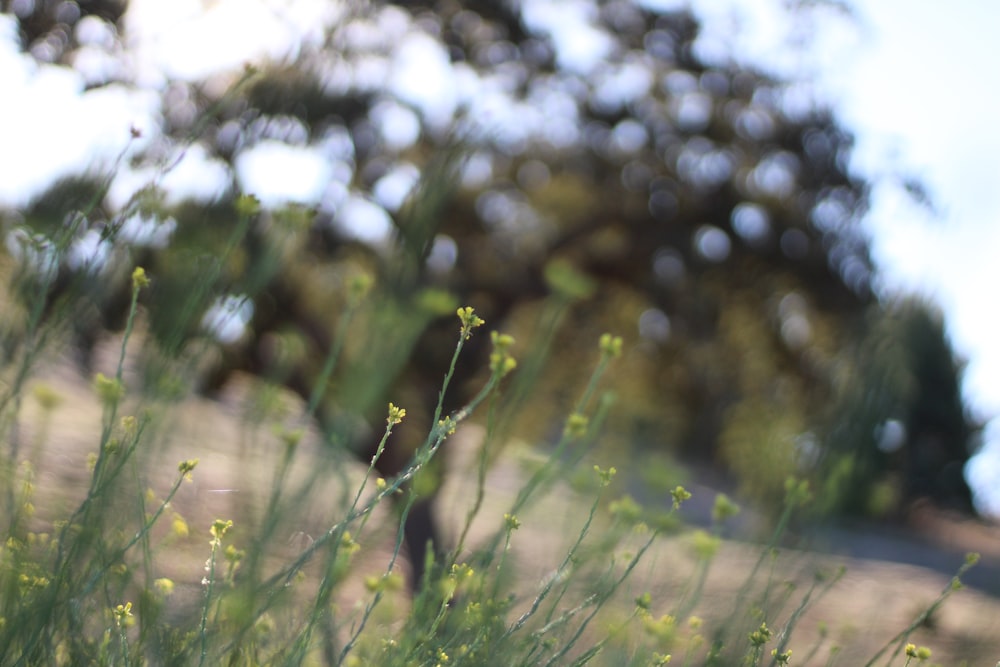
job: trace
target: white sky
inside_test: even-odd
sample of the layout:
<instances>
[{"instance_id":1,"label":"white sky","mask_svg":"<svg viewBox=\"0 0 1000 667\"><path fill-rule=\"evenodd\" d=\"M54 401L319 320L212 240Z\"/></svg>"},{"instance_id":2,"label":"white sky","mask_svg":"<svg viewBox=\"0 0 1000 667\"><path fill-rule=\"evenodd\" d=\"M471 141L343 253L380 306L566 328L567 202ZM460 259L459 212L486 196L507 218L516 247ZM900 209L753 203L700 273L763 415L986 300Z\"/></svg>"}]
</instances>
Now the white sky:
<instances>
[{"instance_id":1,"label":"white sky","mask_svg":"<svg viewBox=\"0 0 1000 667\"><path fill-rule=\"evenodd\" d=\"M995 32L1000 23L1000 3L957 0L945 4L907 0L871 0L862 4L862 16L871 34L871 45L859 51L844 71L834 72L831 81L844 122L856 132L858 145L854 163L860 170L878 173L880 169L899 167L921 178L928 187L936 208L934 214L913 204L896 189L888 185L876 188L867 222L873 238L873 253L887 283L929 294L943 306L954 345L969 360L964 390L981 417L991 419L986 432L987 447L967 471L985 509L1000 515L1000 402L1000 314L997 290L1000 285L1000 88L996 85L999 59Z\"/></svg>"},{"instance_id":2,"label":"white sky","mask_svg":"<svg viewBox=\"0 0 1000 667\"><path fill-rule=\"evenodd\" d=\"M835 17L821 21L823 39L797 51L777 47L798 29L780 9L782 0L706 0L694 3L706 26L699 47L702 57L720 57L728 49L779 72L815 78L858 140L854 166L874 178L898 168L926 182L938 208L933 214L914 205L892 184L877 185L866 224L872 236L874 256L887 286L915 289L932 296L943 306L955 345L969 360L965 387L971 403L983 418L1000 414L1000 316L996 307L1000 268L1000 87L996 86L995 28L1000 25L1000 4L978 0L953 0L947 4L910 0L857 0L863 31L844 30ZM55 178L94 165L110 166L129 144L129 126L143 129L145 142L155 136L165 75L193 81L258 58L294 55L300 43L317 44L325 26L343 12L343 4L324 0L132 0L127 35L131 78L151 89L141 93L113 85L83 93L86 78L77 72L38 64L17 50L13 22L0 15L0 88L13 103L0 104L0 206L21 206ZM518 109L518 124L501 122L512 117L502 77L478 81L466 70L451 68L455 86L428 86L427 72L449 70L446 56L433 41L408 31L405 15L396 10L382 13L381 23L351 36L357 40L393 40L394 58L370 60L353 76L382 83L402 101L411 104L434 125L446 123L459 105L466 104L519 142L535 131L554 138L571 126L558 113L567 107L554 91L542 117L535 109ZM270 204L290 200L338 202L342 210L368 220L371 240L386 232L386 210L396 206L414 179L411 165L396 165L373 202L348 193L349 167L343 162L326 163L316 151L265 142L241 156L236 177ZM589 73L608 44L589 26L588 0L526 0L531 28L552 36L561 64ZM167 178L169 188L209 200L229 183L225 169L194 148ZM1000 515L1000 422L997 418L987 429L988 448L969 467L970 478L986 508ZM92 43L78 64L91 82L120 66L102 50L107 38L91 24L85 33ZM406 107L388 103L380 112L397 131L382 138L401 148L416 139L416 119ZM151 173L122 170L110 196L123 202L137 185L147 183ZM677 7L682 0L636 0L648 6ZM53 150L37 150L40 132L51 138ZM300 176L310 164L316 178ZM326 155L338 144L332 136Z\"/></svg>"}]
</instances>

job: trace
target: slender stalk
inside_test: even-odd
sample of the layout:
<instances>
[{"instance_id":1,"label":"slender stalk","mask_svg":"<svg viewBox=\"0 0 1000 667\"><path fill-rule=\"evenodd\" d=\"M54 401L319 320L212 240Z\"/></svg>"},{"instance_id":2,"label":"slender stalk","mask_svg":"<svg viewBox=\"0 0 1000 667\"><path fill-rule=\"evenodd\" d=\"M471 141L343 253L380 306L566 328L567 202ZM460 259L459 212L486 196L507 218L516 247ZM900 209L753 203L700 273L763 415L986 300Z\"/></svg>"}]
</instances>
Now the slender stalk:
<instances>
[{"instance_id":1,"label":"slender stalk","mask_svg":"<svg viewBox=\"0 0 1000 667\"><path fill-rule=\"evenodd\" d=\"M327 615L327 609L336 581L334 577L340 546L346 532L347 525L345 522L330 542L331 547L327 555L327 562L318 589L312 612L306 625L300 634L298 642L302 646L311 634L316 625ZM364 477L348 509L349 514L356 510L372 472L383 452L394 425L402 417L396 417L390 412L386 428ZM389 567L389 572L391 572L401 545L405 519L413 500L412 495L404 511L400 523L396 546ZM343 652L341 659L347 655ZM365 615L366 620L370 610Z\"/></svg>"},{"instance_id":2,"label":"slender stalk","mask_svg":"<svg viewBox=\"0 0 1000 667\"><path fill-rule=\"evenodd\" d=\"M566 644L545 663L545 667L550 667L558 663L573 647L606 601L612 596L631 573L658 536L658 532L654 531L649 538L632 558L622 575L609 587L603 592L595 596L592 604L593 608L590 614L585 618Z\"/></svg>"},{"instance_id":3,"label":"slender stalk","mask_svg":"<svg viewBox=\"0 0 1000 667\"><path fill-rule=\"evenodd\" d=\"M380 588L375 593L373 600L367 605L357 628L342 650L336 664L342 664L359 639L372 613L383 597L383 592ZM389 577L394 569L403 541L404 527L407 515L415 499L411 493L410 498L401 515L399 526L393 552L384 576Z\"/></svg>"},{"instance_id":4,"label":"slender stalk","mask_svg":"<svg viewBox=\"0 0 1000 667\"><path fill-rule=\"evenodd\" d=\"M817 576L798 606L778 633L778 643L775 653L780 654L784 652L795 628L806 611L815 604L840 581L847 569L841 567L835 576L826 578L822 580ZM772 667L778 664L777 655L771 662ZM825 584L819 590L814 598L813 594L821 583Z\"/></svg>"},{"instance_id":5,"label":"slender stalk","mask_svg":"<svg viewBox=\"0 0 1000 667\"><path fill-rule=\"evenodd\" d=\"M549 577L535 598L530 608L519 617L517 621L510 626L500 639L502 640L521 629L525 624L537 611L556 583L569 567L589 530L599 506L601 495L599 494L592 505L587 519L576 540L567 552L562 562L556 570L553 576Z\"/></svg>"},{"instance_id":6,"label":"slender stalk","mask_svg":"<svg viewBox=\"0 0 1000 667\"><path fill-rule=\"evenodd\" d=\"M365 517L386 498L396 493L408 483L426 466L458 425L472 414L479 405L495 391L503 376L502 369L497 369L480 390L465 406L448 418L436 422L431 428L424 444L415 453L409 465L368 500L347 511L342 519L331 526L302 550L293 561L261 583L257 589L266 595L264 600L253 613L240 633L244 632L274 604L278 592L291 583L294 578L311 559L316 552L332 544L332 549L339 549L339 541L347 527L357 520ZM463 329L453 360L463 346L467 332ZM454 360L445 381L446 385L454 371L455 365Z\"/></svg>"},{"instance_id":7,"label":"slender stalk","mask_svg":"<svg viewBox=\"0 0 1000 667\"><path fill-rule=\"evenodd\" d=\"M201 582L205 589L204 600L198 634L200 647L199 667L204 666L208 653L208 620L209 612L213 602L212 596L216 577L216 569L217 555L222 543L222 538L232 525L232 521L223 521L218 519L213 522L211 529L211 553L205 568L207 573Z\"/></svg>"},{"instance_id":8,"label":"slender stalk","mask_svg":"<svg viewBox=\"0 0 1000 667\"><path fill-rule=\"evenodd\" d=\"M449 564L454 564L463 550L474 520L481 510L485 497L486 478L490 458L489 454L495 435L495 416L496 400L491 402L487 420L487 428L478 457L476 479L476 487L474 500L467 514L459 537L455 547L452 551L449 560Z\"/></svg>"},{"instance_id":9,"label":"slender stalk","mask_svg":"<svg viewBox=\"0 0 1000 667\"><path fill-rule=\"evenodd\" d=\"M89 594L102 576L132 548L139 541L146 538L165 510L169 507L171 502L178 491L185 478L185 473L182 473L175 482L165 498L160 504L155 512L148 518L144 524L127 543L114 552L112 556L106 560L106 564L94 572L80 590L78 598Z\"/></svg>"},{"instance_id":10,"label":"slender stalk","mask_svg":"<svg viewBox=\"0 0 1000 667\"><path fill-rule=\"evenodd\" d=\"M905 628L892 638L866 663L864 667L872 667L894 644L898 644L886 664L891 664L892 660L902 651L905 644L910 635L933 615L955 591L959 590L962 586L960 579L967 571L977 563L979 558L979 554L968 554L965 561L951 580L943 589L937 598L925 609Z\"/></svg>"},{"instance_id":11,"label":"slender stalk","mask_svg":"<svg viewBox=\"0 0 1000 667\"><path fill-rule=\"evenodd\" d=\"M205 588L204 599L198 634L199 638L200 650L198 666L201 667L205 664L208 652L208 638L207 627L209 611L211 606L213 589L215 578L215 570L217 547L213 544L210 557L207 566L208 573L202 583Z\"/></svg>"},{"instance_id":12,"label":"slender stalk","mask_svg":"<svg viewBox=\"0 0 1000 667\"><path fill-rule=\"evenodd\" d=\"M522 486L508 511L509 515L517 515L543 484L548 480L560 469L569 470L584 457L588 450L586 441L574 454L573 458L568 461L563 461L563 455L574 438L569 432L565 430L546 461ZM595 414L588 426L588 437L597 432L606 417L611 405L610 395L607 400L601 401ZM488 560L495 551L503 535L503 531L498 531L486 546L485 551ZM605 365L600 363L594 372L595 376L604 371Z\"/></svg>"}]
</instances>

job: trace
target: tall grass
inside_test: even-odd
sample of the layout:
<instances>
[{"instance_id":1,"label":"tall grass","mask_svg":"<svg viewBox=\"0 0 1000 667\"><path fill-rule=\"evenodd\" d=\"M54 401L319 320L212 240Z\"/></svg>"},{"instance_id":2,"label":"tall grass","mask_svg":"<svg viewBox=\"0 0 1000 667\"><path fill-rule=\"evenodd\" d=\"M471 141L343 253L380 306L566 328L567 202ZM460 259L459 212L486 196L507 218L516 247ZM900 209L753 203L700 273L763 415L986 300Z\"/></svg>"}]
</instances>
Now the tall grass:
<instances>
[{"instance_id":1,"label":"tall grass","mask_svg":"<svg viewBox=\"0 0 1000 667\"><path fill-rule=\"evenodd\" d=\"M775 557L791 515L810 498L805 483L788 480L784 513L730 605L707 620L691 615L699 608L725 521L739 509L722 495L716 501L711 530L691 533L699 567L673 599L657 599L628 585L631 576L676 523L646 512L627 497L611 499L616 469L595 466L589 461L613 402L606 375L622 351L622 339L606 334L596 343L594 368L568 415L551 417L563 424L559 436L502 512L485 503L488 465L532 383L516 384L519 370L538 377L572 284L543 314L542 335L531 346L524 369L517 368L511 336L491 333L492 350L482 385L461 409L445 415L443 405L465 345L485 324L471 307L458 308L453 339L439 342L454 349L428 429L404 470L390 480L376 476L376 462L393 444L393 431L407 419L406 406L388 403L375 457L359 469L337 438L310 429L333 378L359 376L341 372L346 364L371 362L343 355L353 337L371 335L355 320L382 307L364 280L349 281L333 340L307 401L276 406L280 392L267 394L244 436L277 446L269 479L235 516L214 516L192 529L173 505L187 482L205 471L195 442L165 482L155 453L183 417L158 395L142 389L176 383L144 383L128 371L143 292L156 277L135 266L126 326L111 374L95 374L92 387L102 410L101 425L87 453L88 481L84 488L66 490L68 506L50 502L54 489L40 488L33 463L44 461L44 429L29 457L21 450L19 432L32 377L46 356L57 353L77 311L72 296L54 304L47 298L56 274L36 264L40 256L58 265L75 232L71 223L54 242L24 234L25 251L12 290L27 295L6 366L0 412L6 440L2 460L3 544L0 548L0 665L300 665L656 665L753 665L818 664L819 643L795 657L789 647L803 617L843 574L819 571L802 594L782 586ZM442 447L474 417L485 425L475 483L454 548L427 572L418 593L410 600L401 583L403 533L394 519L405 518L420 492L415 482L440 456ZM516 576L519 531L529 510L581 471L587 472L566 546L549 575L531 585ZM929 659L929 650L908 643L913 631L959 587L959 576L975 562L971 556L947 589L867 664L904 664ZM218 285L220 263L207 266L201 289L178 312L193 312ZM188 356L161 371L186 373L199 364ZM673 513L691 496L678 486L667 500ZM47 417L57 419L53 396L40 392ZM485 537L471 539L474 521L494 526ZM289 542L294 526L311 524L306 539ZM387 527L390 533L386 558L374 558ZM236 234L244 233L253 208L247 203ZM319 520L303 521L301 507L317 508Z\"/></svg>"}]
</instances>

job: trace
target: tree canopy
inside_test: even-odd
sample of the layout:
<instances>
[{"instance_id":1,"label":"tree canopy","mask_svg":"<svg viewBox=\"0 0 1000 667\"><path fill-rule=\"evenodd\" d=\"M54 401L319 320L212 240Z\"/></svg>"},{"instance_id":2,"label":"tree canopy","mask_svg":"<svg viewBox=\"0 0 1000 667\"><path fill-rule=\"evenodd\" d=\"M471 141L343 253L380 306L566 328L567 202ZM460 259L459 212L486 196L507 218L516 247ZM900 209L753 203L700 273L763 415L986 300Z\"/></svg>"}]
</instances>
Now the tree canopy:
<instances>
[{"instance_id":1,"label":"tree canopy","mask_svg":"<svg viewBox=\"0 0 1000 667\"><path fill-rule=\"evenodd\" d=\"M658 11L645 2L440 2L344 3L324 15L320 39L304 40L290 57L194 80L167 79L159 89L161 121L111 173L90 173L62 181L9 221L7 235L55 240L72 227L60 267L62 284L86 285L78 335L84 347L113 322L130 267L141 261L156 279L148 313L152 335L175 354L191 339L217 339L217 381L239 366L267 376L320 343L352 274L369 271L398 307L370 326L401 332L374 353L406 373L438 379L438 359L416 350L450 294L522 332L554 303L562 304L554 358L540 380L554 398L579 375L577 360L606 328L623 333L630 343L610 443L641 450L665 450L724 469L758 500L780 501L785 477L796 474L814 479L821 505L831 511L890 514L918 496L970 510L972 501L960 470L974 449L976 430L960 398L960 370L935 309L921 302L889 303L873 295L873 267L863 223L870 185L847 169L853 136L802 85L697 49L699 22L689 10ZM17 20L23 48L39 59L79 67L94 48L127 62L127 4L97 1L4 3ZM223 183L212 196L177 198L166 188L171 171L194 159ZM275 176L278 163L299 171L301 207L254 190L261 173ZM230 303L248 328L223 336L205 315ZM87 85L142 85L124 65ZM112 40L96 44L82 38L84 21L105 26ZM354 399L361 410L385 391L384 385ZM134 174L150 174L142 188L123 185ZM248 195L262 196L247 218ZM102 264L76 260L86 250Z\"/></svg>"}]
</instances>

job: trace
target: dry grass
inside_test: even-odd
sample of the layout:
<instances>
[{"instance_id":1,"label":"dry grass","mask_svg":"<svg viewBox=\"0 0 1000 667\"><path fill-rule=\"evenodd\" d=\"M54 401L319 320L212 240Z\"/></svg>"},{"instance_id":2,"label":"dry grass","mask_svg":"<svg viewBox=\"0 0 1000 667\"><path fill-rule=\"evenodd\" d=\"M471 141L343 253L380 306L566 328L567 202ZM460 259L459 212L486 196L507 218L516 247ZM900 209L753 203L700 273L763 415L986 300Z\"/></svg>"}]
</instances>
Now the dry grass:
<instances>
[{"instance_id":1,"label":"dry grass","mask_svg":"<svg viewBox=\"0 0 1000 667\"><path fill-rule=\"evenodd\" d=\"M207 552L208 527L214 518L232 518L237 525L231 540L241 542L240 522L250 522L265 500L281 448L275 437L249 423L245 406L252 397L250 385L235 387L220 402L191 398L165 412L156 435L141 454L144 470L154 471L148 486L162 494L176 475L176 465L181 459L200 458L193 482L182 487L172 506L191 526L192 534L158 555L157 568L194 601ZM814 641L822 644L811 664L825 664L831 645L843 646L839 665L858 665L907 624L948 584L949 577L923 568L872 560L846 559L787 550L767 568L774 583L795 582L802 592L817 568L847 567L847 575L802 621L792 640L793 664L801 664ZM101 410L91 387L65 362L53 362L35 382L53 389L62 400L48 417L31 397L24 404L18 430L21 457L33 459L37 473L39 522L63 515L87 486L87 456L97 448ZM530 591L551 574L583 522L589 501L559 484L519 516L524 526L516 533L511 554L516 589ZM1000 600L968 588L956 594L912 640L933 648L935 661L945 665L993 665L1000 657ZM330 481L317 486L282 528L273 558L288 557L335 520L336 501L345 484L357 484L364 471L356 462L333 462L318 448L315 437L308 435L297 453L291 479L299 483L323 465L330 470ZM636 571L622 599L629 600L648 589L654 596L653 616L667 612L698 566L687 533L663 538ZM451 444L448 479L437 503L453 540L474 497L479 433L474 426L461 431ZM489 469L483 507L471 530L469 544L473 549L497 530L507 509L526 478L522 459L533 456L511 446ZM695 612L710 622L724 614L760 553L760 546L727 540L715 558L706 590ZM346 610L357 606L367 595L361 583L364 575L383 572L395 539L394 522L385 510L366 527L358 575L340 590L340 605ZM943 538L988 555L1000 553L995 530L961 525L926 513L922 521ZM407 606L403 595L383 622L399 621ZM310 577L298 585L310 587Z\"/></svg>"}]
</instances>

